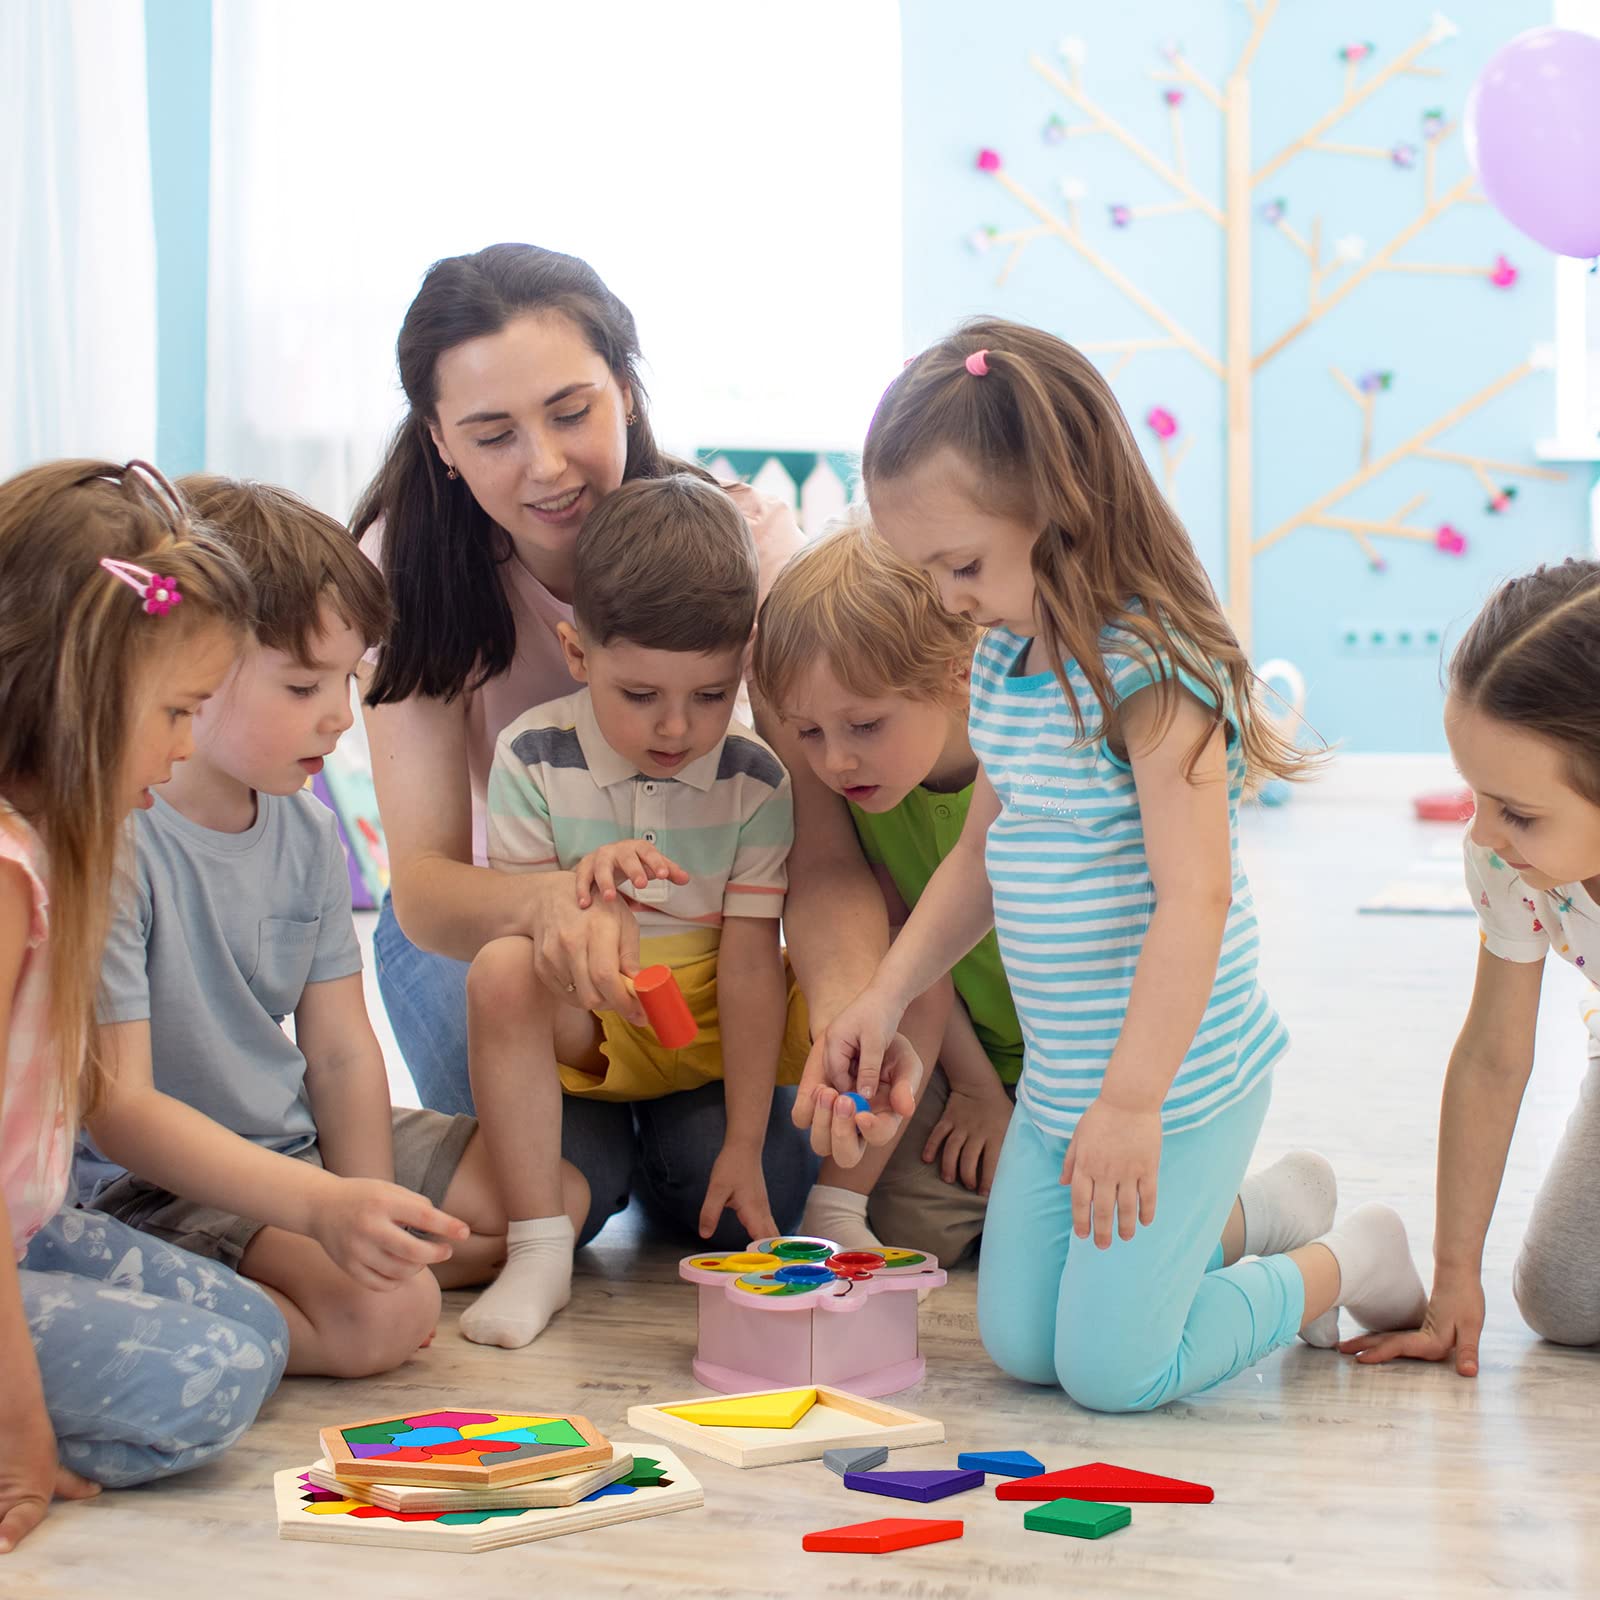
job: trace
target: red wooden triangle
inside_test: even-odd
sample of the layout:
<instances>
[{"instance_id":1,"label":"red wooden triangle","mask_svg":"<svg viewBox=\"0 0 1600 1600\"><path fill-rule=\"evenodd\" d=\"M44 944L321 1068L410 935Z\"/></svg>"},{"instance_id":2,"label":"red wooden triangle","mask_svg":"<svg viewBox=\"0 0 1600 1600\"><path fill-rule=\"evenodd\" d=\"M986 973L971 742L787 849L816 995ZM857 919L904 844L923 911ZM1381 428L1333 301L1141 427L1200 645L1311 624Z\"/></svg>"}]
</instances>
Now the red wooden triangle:
<instances>
[{"instance_id":1,"label":"red wooden triangle","mask_svg":"<svg viewBox=\"0 0 1600 1600\"><path fill-rule=\"evenodd\" d=\"M1000 1482L995 1491L997 1499L1047 1501L1065 1497L1111 1503L1211 1503L1215 1493L1209 1486L1097 1462L1073 1468Z\"/></svg>"}]
</instances>

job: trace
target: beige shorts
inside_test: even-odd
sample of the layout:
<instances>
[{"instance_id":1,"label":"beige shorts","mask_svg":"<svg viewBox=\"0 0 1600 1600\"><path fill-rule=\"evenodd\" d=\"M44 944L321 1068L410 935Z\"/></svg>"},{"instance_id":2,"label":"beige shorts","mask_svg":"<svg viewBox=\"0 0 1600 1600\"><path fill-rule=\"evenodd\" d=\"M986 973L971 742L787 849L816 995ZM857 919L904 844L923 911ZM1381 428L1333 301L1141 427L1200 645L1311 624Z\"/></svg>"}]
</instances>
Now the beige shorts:
<instances>
[{"instance_id":1,"label":"beige shorts","mask_svg":"<svg viewBox=\"0 0 1600 1600\"><path fill-rule=\"evenodd\" d=\"M249 1242L266 1224L218 1208L191 1202L126 1173L94 1198L91 1208L176 1246L236 1269ZM440 1205L468 1144L478 1128L475 1117L450 1115L424 1109L392 1108L395 1182ZM319 1150L314 1143L291 1157L322 1166Z\"/></svg>"}]
</instances>

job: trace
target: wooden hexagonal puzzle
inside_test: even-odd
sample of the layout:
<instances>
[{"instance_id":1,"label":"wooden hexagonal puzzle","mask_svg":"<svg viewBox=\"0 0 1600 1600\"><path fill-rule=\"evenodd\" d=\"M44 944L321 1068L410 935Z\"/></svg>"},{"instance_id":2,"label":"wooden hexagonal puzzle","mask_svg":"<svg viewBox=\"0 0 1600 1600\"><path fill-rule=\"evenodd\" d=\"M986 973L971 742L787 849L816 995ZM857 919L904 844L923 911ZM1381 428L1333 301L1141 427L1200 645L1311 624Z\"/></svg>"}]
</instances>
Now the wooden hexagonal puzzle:
<instances>
[{"instance_id":1,"label":"wooden hexagonal puzzle","mask_svg":"<svg viewBox=\"0 0 1600 1600\"><path fill-rule=\"evenodd\" d=\"M610 1458L610 1443L582 1416L549 1412L505 1412L487 1409L451 1409L372 1419L323 1428L320 1435L325 1456L338 1478L358 1482L485 1488L498 1488L574 1472Z\"/></svg>"}]
</instances>

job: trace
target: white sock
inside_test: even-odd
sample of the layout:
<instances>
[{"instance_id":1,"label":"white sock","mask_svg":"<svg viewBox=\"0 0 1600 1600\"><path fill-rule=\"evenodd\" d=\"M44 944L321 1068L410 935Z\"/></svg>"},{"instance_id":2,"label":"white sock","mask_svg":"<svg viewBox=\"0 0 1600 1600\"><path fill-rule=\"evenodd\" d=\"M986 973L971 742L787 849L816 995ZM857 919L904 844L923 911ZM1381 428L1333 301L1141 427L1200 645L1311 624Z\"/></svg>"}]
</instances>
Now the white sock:
<instances>
[{"instance_id":1,"label":"white sock","mask_svg":"<svg viewBox=\"0 0 1600 1600\"><path fill-rule=\"evenodd\" d=\"M1308 1343L1323 1343L1315 1334L1325 1334L1324 1324L1334 1318L1333 1336L1326 1341L1328 1346L1337 1343L1336 1309L1347 1308L1359 1326L1368 1331L1387 1331L1420 1327L1427 1307L1427 1293L1413 1261L1403 1219L1391 1208L1378 1202L1361 1206L1318 1242L1329 1248L1339 1266L1341 1281L1337 1306L1301 1332Z\"/></svg>"},{"instance_id":2,"label":"white sock","mask_svg":"<svg viewBox=\"0 0 1600 1600\"><path fill-rule=\"evenodd\" d=\"M1316 1152L1301 1150L1288 1154L1268 1168L1245 1178L1238 1191L1244 1222L1243 1256L1264 1257L1284 1253L1319 1239L1333 1227L1337 1200L1337 1181L1331 1164Z\"/></svg>"},{"instance_id":3,"label":"white sock","mask_svg":"<svg viewBox=\"0 0 1600 1600\"><path fill-rule=\"evenodd\" d=\"M868 1196L835 1186L818 1184L810 1191L800 1227L801 1234L830 1239L846 1250L876 1250L882 1245L867 1223Z\"/></svg>"},{"instance_id":4,"label":"white sock","mask_svg":"<svg viewBox=\"0 0 1600 1600\"><path fill-rule=\"evenodd\" d=\"M460 1316L460 1331L467 1340L483 1344L517 1349L531 1342L570 1300L575 1235L570 1218L559 1216L509 1222L507 1233L507 1260L497 1279Z\"/></svg>"}]
</instances>

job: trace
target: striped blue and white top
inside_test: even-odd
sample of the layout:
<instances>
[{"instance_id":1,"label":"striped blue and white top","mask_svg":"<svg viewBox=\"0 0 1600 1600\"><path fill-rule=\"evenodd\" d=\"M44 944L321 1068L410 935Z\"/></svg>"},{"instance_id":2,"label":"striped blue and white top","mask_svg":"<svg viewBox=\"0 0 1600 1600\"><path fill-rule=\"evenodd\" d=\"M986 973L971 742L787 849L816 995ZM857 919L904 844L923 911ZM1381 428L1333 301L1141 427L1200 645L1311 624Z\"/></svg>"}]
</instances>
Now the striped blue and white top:
<instances>
[{"instance_id":1,"label":"striped blue and white top","mask_svg":"<svg viewBox=\"0 0 1600 1600\"><path fill-rule=\"evenodd\" d=\"M1000 948L1023 1030L1026 1056L1018 1100L1043 1130L1066 1138L1097 1095L1122 1026L1136 966L1155 902L1132 770L1108 746L1101 709L1077 661L1065 665L1086 724L1082 740L1076 738L1072 712L1053 673L1021 676L1031 640L994 628L979 646L973 666L970 737L1003 809L988 834L987 857ZM1246 775L1230 698L1227 705L1232 899L1210 1002L1162 1107L1163 1129L1169 1134L1202 1124L1251 1092L1286 1048L1287 1033L1257 981L1257 922L1252 896L1238 857L1237 808ZM1125 630L1108 626L1100 639L1118 702L1157 681L1157 666L1149 648ZM1214 697L1181 671L1177 678L1208 706Z\"/></svg>"}]
</instances>

